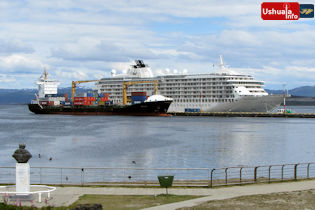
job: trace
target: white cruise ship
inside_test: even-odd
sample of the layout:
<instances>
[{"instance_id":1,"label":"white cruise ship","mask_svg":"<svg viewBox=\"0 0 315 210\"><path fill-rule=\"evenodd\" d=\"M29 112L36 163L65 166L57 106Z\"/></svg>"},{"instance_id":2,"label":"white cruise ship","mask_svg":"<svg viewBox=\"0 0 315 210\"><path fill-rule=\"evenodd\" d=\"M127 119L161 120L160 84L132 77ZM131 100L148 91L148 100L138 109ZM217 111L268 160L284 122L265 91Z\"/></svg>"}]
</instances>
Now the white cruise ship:
<instances>
[{"instance_id":1,"label":"white cruise ship","mask_svg":"<svg viewBox=\"0 0 315 210\"><path fill-rule=\"evenodd\" d=\"M151 69L140 60L136 60L136 65L132 65L125 74L117 74L113 69L111 78L102 78L96 85L98 92L109 93L109 98L116 104L123 104L123 82L138 81L158 81L158 94L168 97L173 98L173 102L167 112L183 112L187 111L208 112L266 112L271 111L277 107L282 102L282 96L278 95L270 95L263 89L264 81L255 80L252 76L239 74L225 67L223 61L222 56L220 56L220 68L216 73L204 74L167 74L159 76L153 76ZM154 83L142 83L129 86L127 92L127 96L130 96L131 92L141 92L146 91L149 95L154 92Z\"/></svg>"}]
</instances>

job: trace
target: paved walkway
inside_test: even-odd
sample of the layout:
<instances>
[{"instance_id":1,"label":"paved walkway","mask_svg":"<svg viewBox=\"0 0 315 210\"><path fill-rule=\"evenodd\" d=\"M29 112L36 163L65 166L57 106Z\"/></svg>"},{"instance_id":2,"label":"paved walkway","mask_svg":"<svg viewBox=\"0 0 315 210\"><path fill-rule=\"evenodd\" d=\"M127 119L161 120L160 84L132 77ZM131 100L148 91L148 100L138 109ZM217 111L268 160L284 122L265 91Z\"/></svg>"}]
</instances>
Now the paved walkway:
<instances>
[{"instance_id":1,"label":"paved walkway","mask_svg":"<svg viewBox=\"0 0 315 210\"><path fill-rule=\"evenodd\" d=\"M197 205L207 201L227 199L240 196L262 194L266 194L282 192L286 192L304 190L315 189L315 180L305 180L307 181L290 182L266 184L256 184L250 185L229 187L215 188L216 189L208 188L170 188L168 193L178 195L201 195L206 197L169 204L159 206L150 208L148 209L175 209L183 207L189 207ZM34 205L39 207L48 205L57 207L60 206L68 206L75 202L81 195L88 194L115 195L155 195L165 193L165 189L161 188L134 188L112 187L103 187L99 188L89 187L57 187L56 191L52 192L49 200L46 195L42 195L42 202L38 204L36 196L33 206ZM21 205L30 205L30 202L25 202Z\"/></svg>"}]
</instances>

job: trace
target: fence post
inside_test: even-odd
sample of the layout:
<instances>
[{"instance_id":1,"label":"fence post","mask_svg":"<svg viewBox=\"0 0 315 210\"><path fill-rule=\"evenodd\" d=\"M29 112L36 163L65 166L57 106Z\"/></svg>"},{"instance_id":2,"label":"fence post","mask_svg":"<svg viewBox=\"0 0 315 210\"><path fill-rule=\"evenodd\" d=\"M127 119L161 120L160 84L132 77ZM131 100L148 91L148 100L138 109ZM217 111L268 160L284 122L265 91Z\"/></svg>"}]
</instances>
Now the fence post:
<instances>
[{"instance_id":1,"label":"fence post","mask_svg":"<svg viewBox=\"0 0 315 210\"><path fill-rule=\"evenodd\" d=\"M294 180L297 180L297 166L300 164L295 164L294 167Z\"/></svg>"},{"instance_id":2,"label":"fence post","mask_svg":"<svg viewBox=\"0 0 315 210\"><path fill-rule=\"evenodd\" d=\"M42 184L42 168L40 166L40 184Z\"/></svg>"},{"instance_id":3,"label":"fence post","mask_svg":"<svg viewBox=\"0 0 315 210\"><path fill-rule=\"evenodd\" d=\"M123 168L123 180L124 182L128 182L126 178L125 168Z\"/></svg>"},{"instance_id":4,"label":"fence post","mask_svg":"<svg viewBox=\"0 0 315 210\"><path fill-rule=\"evenodd\" d=\"M228 168L225 168L225 183L227 186L227 172Z\"/></svg>"},{"instance_id":5,"label":"fence post","mask_svg":"<svg viewBox=\"0 0 315 210\"><path fill-rule=\"evenodd\" d=\"M284 170L285 164L283 164L281 170L281 181L283 181L284 175Z\"/></svg>"},{"instance_id":6,"label":"fence post","mask_svg":"<svg viewBox=\"0 0 315 210\"><path fill-rule=\"evenodd\" d=\"M211 184L210 181L211 171L209 167L208 171L207 175L208 173L208 186L209 188Z\"/></svg>"},{"instance_id":7,"label":"fence post","mask_svg":"<svg viewBox=\"0 0 315 210\"><path fill-rule=\"evenodd\" d=\"M254 181L256 184L257 180L257 170L259 166L256 166L254 169Z\"/></svg>"},{"instance_id":8,"label":"fence post","mask_svg":"<svg viewBox=\"0 0 315 210\"><path fill-rule=\"evenodd\" d=\"M271 179L271 168L272 166L270 164L268 171L268 180L270 183Z\"/></svg>"},{"instance_id":9,"label":"fence post","mask_svg":"<svg viewBox=\"0 0 315 210\"><path fill-rule=\"evenodd\" d=\"M242 182L242 170L243 168L241 166L240 171L240 185Z\"/></svg>"},{"instance_id":10,"label":"fence post","mask_svg":"<svg viewBox=\"0 0 315 210\"><path fill-rule=\"evenodd\" d=\"M61 186L62 184L62 167L61 170L61 177L60 175L61 181Z\"/></svg>"},{"instance_id":11,"label":"fence post","mask_svg":"<svg viewBox=\"0 0 315 210\"><path fill-rule=\"evenodd\" d=\"M308 163L307 168L307 177L309 180L309 172L310 164L312 163Z\"/></svg>"},{"instance_id":12,"label":"fence post","mask_svg":"<svg viewBox=\"0 0 315 210\"><path fill-rule=\"evenodd\" d=\"M214 169L211 170L210 181L210 186L212 189L213 185L213 172L216 170Z\"/></svg>"}]
</instances>

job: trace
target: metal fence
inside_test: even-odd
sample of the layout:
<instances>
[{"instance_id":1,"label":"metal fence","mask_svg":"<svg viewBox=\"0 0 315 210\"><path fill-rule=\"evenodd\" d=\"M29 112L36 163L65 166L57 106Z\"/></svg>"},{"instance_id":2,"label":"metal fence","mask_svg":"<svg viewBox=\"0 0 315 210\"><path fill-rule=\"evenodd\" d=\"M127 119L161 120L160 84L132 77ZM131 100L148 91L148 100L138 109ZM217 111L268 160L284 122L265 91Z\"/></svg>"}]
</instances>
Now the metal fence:
<instances>
[{"instance_id":1,"label":"metal fence","mask_svg":"<svg viewBox=\"0 0 315 210\"><path fill-rule=\"evenodd\" d=\"M31 184L48 184L71 185L124 185L147 186L155 186L159 185L157 175L174 175L174 186L206 186L211 187L227 185L234 185L254 183L293 180L315 178L315 163L299 163L297 164L269 165L265 166L258 166L250 167L246 166L209 169L210 168L130 168L86 167L82 168L74 167L31 167ZM0 167L0 183L15 183L15 167Z\"/></svg>"},{"instance_id":2,"label":"metal fence","mask_svg":"<svg viewBox=\"0 0 315 210\"><path fill-rule=\"evenodd\" d=\"M210 173L210 182L209 187L220 186L225 185L248 184L252 183L275 182L293 180L304 179L315 178L315 163L299 163L295 164L269 165L264 166L246 167L248 166L240 167L232 167L212 169Z\"/></svg>"}]
</instances>

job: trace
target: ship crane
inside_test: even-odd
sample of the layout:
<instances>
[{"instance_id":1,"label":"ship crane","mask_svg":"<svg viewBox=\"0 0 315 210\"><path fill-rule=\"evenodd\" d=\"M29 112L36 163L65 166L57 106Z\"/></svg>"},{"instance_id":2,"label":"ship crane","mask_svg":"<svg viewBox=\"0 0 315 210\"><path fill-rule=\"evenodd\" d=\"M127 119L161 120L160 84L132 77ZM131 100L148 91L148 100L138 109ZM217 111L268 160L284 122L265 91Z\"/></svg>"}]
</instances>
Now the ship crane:
<instances>
[{"instance_id":1,"label":"ship crane","mask_svg":"<svg viewBox=\"0 0 315 210\"><path fill-rule=\"evenodd\" d=\"M135 84L152 83L154 84L154 93L156 96L158 88L158 82L160 81L156 80L149 80L147 81L129 81L123 82L123 105L126 105L127 103L127 90L128 86L135 85Z\"/></svg>"},{"instance_id":2,"label":"ship crane","mask_svg":"<svg viewBox=\"0 0 315 210\"><path fill-rule=\"evenodd\" d=\"M99 80L85 80L81 81L72 81L72 103L74 101L74 97L76 90L76 86L79 84L83 83L96 82L101 81Z\"/></svg>"}]
</instances>

